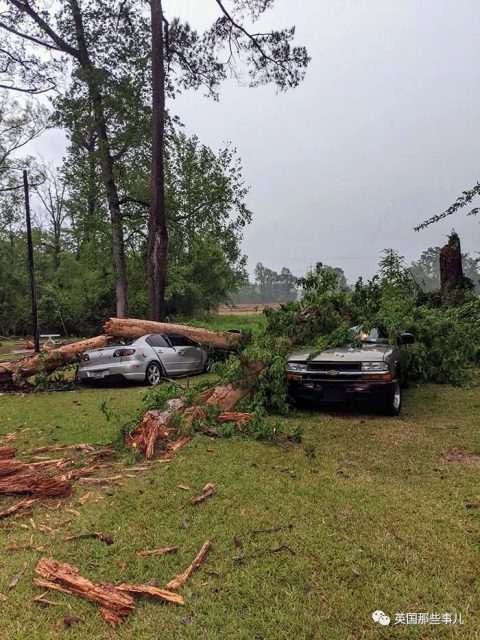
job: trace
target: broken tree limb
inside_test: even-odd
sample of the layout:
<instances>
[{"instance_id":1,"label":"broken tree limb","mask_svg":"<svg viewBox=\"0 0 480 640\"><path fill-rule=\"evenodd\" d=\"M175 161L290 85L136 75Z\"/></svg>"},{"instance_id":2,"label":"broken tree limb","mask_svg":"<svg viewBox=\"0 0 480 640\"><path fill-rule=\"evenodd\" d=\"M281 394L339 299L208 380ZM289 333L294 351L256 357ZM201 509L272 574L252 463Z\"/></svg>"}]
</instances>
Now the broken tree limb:
<instances>
[{"instance_id":1,"label":"broken tree limb","mask_svg":"<svg viewBox=\"0 0 480 640\"><path fill-rule=\"evenodd\" d=\"M6 446L2 447L0 447L0 460L4 460L14 458L16 452L15 448Z\"/></svg>"},{"instance_id":2,"label":"broken tree limb","mask_svg":"<svg viewBox=\"0 0 480 640\"><path fill-rule=\"evenodd\" d=\"M10 506L10 507L0 512L0 520L1 520L15 513L20 512L24 513L30 510L32 505L36 502L36 499L23 499Z\"/></svg>"},{"instance_id":3,"label":"broken tree limb","mask_svg":"<svg viewBox=\"0 0 480 640\"><path fill-rule=\"evenodd\" d=\"M42 587L76 595L90 601L101 605L101 615L109 624L116 625L122 622L134 608L134 600L130 595L108 583L95 583L81 576L79 570L75 567L66 563L62 563L50 558L41 558L34 571L42 578L34 580L36 584Z\"/></svg>"},{"instance_id":4,"label":"broken tree limb","mask_svg":"<svg viewBox=\"0 0 480 640\"><path fill-rule=\"evenodd\" d=\"M199 567L204 561L207 555L212 547L212 542L208 540L203 544L201 549L193 561L182 574L178 576L169 582L166 586L167 589L176 590L180 588L188 579L193 572L199 568Z\"/></svg>"},{"instance_id":5,"label":"broken tree limb","mask_svg":"<svg viewBox=\"0 0 480 640\"><path fill-rule=\"evenodd\" d=\"M64 538L64 541L71 541L89 539L97 539L103 542L108 545L114 544L114 540L112 536L105 534L102 532L91 532L93 533L88 533L75 535Z\"/></svg>"},{"instance_id":6,"label":"broken tree limb","mask_svg":"<svg viewBox=\"0 0 480 640\"><path fill-rule=\"evenodd\" d=\"M177 546L168 547L150 550L146 550L138 552L136 556L143 557L150 557L159 556L172 553L176 553L180 547Z\"/></svg>"},{"instance_id":7,"label":"broken tree limb","mask_svg":"<svg viewBox=\"0 0 480 640\"><path fill-rule=\"evenodd\" d=\"M111 336L106 335L102 335L93 338L65 345L51 351L25 358L21 360L13 362L4 362L0 363L0 385L14 386L20 380L24 380L34 375L40 371L49 373L62 366L75 363L83 352L90 349L94 349L107 346L111 340Z\"/></svg>"},{"instance_id":8,"label":"broken tree limb","mask_svg":"<svg viewBox=\"0 0 480 640\"><path fill-rule=\"evenodd\" d=\"M104 324L104 329L105 333L116 337L129 338L137 338L150 333L158 333L162 334L175 333L185 336L205 347L226 350L233 350L239 343L241 335L236 333L213 331L208 329L177 324L165 323L135 319L127 319L111 318Z\"/></svg>"},{"instance_id":9,"label":"broken tree limb","mask_svg":"<svg viewBox=\"0 0 480 640\"><path fill-rule=\"evenodd\" d=\"M135 585L135 584L122 583L116 587L120 590L131 593L147 595L158 598L164 601L180 605L184 604L184 598L178 594L150 585L144 584Z\"/></svg>"},{"instance_id":10,"label":"broken tree limb","mask_svg":"<svg viewBox=\"0 0 480 640\"><path fill-rule=\"evenodd\" d=\"M198 496L190 498L187 502L191 505L196 505L204 501L215 494L216 490L216 486L212 483L208 483L202 490L202 494Z\"/></svg>"}]
</instances>

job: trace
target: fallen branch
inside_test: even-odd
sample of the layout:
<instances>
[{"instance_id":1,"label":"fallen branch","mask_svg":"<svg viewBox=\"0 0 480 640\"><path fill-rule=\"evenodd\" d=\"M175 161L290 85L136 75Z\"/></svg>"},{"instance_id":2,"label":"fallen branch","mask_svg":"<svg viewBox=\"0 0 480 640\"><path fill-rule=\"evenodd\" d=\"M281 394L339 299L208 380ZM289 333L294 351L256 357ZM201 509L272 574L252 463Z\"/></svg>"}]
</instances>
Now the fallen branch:
<instances>
[{"instance_id":1,"label":"fallen branch","mask_svg":"<svg viewBox=\"0 0 480 640\"><path fill-rule=\"evenodd\" d=\"M6 447L0 447L0 460L10 459L15 457L16 450L12 447L4 446Z\"/></svg>"},{"instance_id":2,"label":"fallen branch","mask_svg":"<svg viewBox=\"0 0 480 640\"><path fill-rule=\"evenodd\" d=\"M180 588L188 579L193 572L199 568L204 561L207 555L212 547L212 542L208 540L203 544L201 549L193 561L182 574L173 579L166 585L167 589L176 590Z\"/></svg>"},{"instance_id":3,"label":"fallen branch","mask_svg":"<svg viewBox=\"0 0 480 640\"><path fill-rule=\"evenodd\" d=\"M34 449L29 453L33 454L37 454L47 452L56 452L68 450L75 450L84 451L89 453L96 452L95 448L91 445L85 444L66 444L64 445L60 445L39 447Z\"/></svg>"},{"instance_id":4,"label":"fallen branch","mask_svg":"<svg viewBox=\"0 0 480 640\"><path fill-rule=\"evenodd\" d=\"M143 557L151 557L174 553L178 551L179 547L177 546L168 547L150 550L146 550L138 552L136 556Z\"/></svg>"},{"instance_id":5,"label":"fallen branch","mask_svg":"<svg viewBox=\"0 0 480 640\"><path fill-rule=\"evenodd\" d=\"M36 502L36 499L24 499L12 505L8 508L0 512L0 520L1 520L20 511L24 513L30 510L32 505Z\"/></svg>"},{"instance_id":6,"label":"fallen branch","mask_svg":"<svg viewBox=\"0 0 480 640\"><path fill-rule=\"evenodd\" d=\"M100 613L107 622L114 626L122 622L134 608L134 600L130 595L108 583L95 583L81 576L77 568L68 564L59 562L51 558L42 558L38 563L35 569L36 573L41 576L41 580L35 578L35 583L46 588L72 594L101 605Z\"/></svg>"},{"instance_id":7,"label":"fallen branch","mask_svg":"<svg viewBox=\"0 0 480 640\"><path fill-rule=\"evenodd\" d=\"M184 604L184 598L178 594L146 584L135 585L133 584L123 583L117 586L119 590L137 594L144 594L161 599L161 600L180 605Z\"/></svg>"},{"instance_id":8,"label":"fallen branch","mask_svg":"<svg viewBox=\"0 0 480 640\"><path fill-rule=\"evenodd\" d=\"M103 542L108 545L114 544L114 540L112 536L107 535L102 532L91 532L93 533L88 533L69 536L63 539L65 541L71 541L87 539L97 539Z\"/></svg>"},{"instance_id":9,"label":"fallen branch","mask_svg":"<svg viewBox=\"0 0 480 640\"><path fill-rule=\"evenodd\" d=\"M14 575L8 585L8 589L11 590L15 588L18 584L19 581L25 572L27 568L27 563L24 563L21 569L15 574Z\"/></svg>"},{"instance_id":10,"label":"fallen branch","mask_svg":"<svg viewBox=\"0 0 480 640\"><path fill-rule=\"evenodd\" d=\"M190 498L187 502L191 505L196 505L204 501L215 494L216 490L216 486L212 483L208 483L202 490L202 494L198 496Z\"/></svg>"}]
</instances>

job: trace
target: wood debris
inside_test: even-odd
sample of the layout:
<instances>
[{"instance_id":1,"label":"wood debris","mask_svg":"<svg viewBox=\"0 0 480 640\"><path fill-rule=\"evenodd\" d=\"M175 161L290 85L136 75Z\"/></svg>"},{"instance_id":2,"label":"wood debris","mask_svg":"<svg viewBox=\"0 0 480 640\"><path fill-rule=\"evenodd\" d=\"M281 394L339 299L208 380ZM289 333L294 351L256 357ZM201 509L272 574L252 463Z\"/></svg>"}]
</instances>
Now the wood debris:
<instances>
[{"instance_id":1,"label":"wood debris","mask_svg":"<svg viewBox=\"0 0 480 640\"><path fill-rule=\"evenodd\" d=\"M163 457L164 460L170 460L174 456L176 452L192 439L188 437L183 437L175 441L167 443Z\"/></svg>"},{"instance_id":2,"label":"wood debris","mask_svg":"<svg viewBox=\"0 0 480 640\"><path fill-rule=\"evenodd\" d=\"M107 535L102 532L93 532L89 533L81 534L69 536L63 539L65 541L72 541L86 539L97 539L103 542L108 545L112 545L115 542L112 536Z\"/></svg>"},{"instance_id":3,"label":"wood debris","mask_svg":"<svg viewBox=\"0 0 480 640\"><path fill-rule=\"evenodd\" d=\"M57 452L68 450L76 450L83 451L91 453L95 451L95 447L91 445L87 444L67 444L63 445L59 445L39 447L34 449L29 453L36 454L48 452L48 453Z\"/></svg>"},{"instance_id":4,"label":"wood debris","mask_svg":"<svg viewBox=\"0 0 480 640\"><path fill-rule=\"evenodd\" d=\"M173 579L167 583L166 587L167 589L176 590L180 588L188 579L193 572L199 568L204 561L207 555L212 547L212 543L210 540L206 540L199 552L193 561L182 574Z\"/></svg>"},{"instance_id":5,"label":"wood debris","mask_svg":"<svg viewBox=\"0 0 480 640\"><path fill-rule=\"evenodd\" d=\"M147 584L134 585L136 584L121 583L117 588L130 593L141 594L145 594L174 604L183 605L184 601L183 597L178 594Z\"/></svg>"},{"instance_id":6,"label":"wood debris","mask_svg":"<svg viewBox=\"0 0 480 640\"><path fill-rule=\"evenodd\" d=\"M7 601L8 597L3 594L0 593L0 602L4 602Z\"/></svg>"},{"instance_id":7,"label":"wood debris","mask_svg":"<svg viewBox=\"0 0 480 640\"><path fill-rule=\"evenodd\" d=\"M61 606L62 603L56 602L49 599L45 597L48 593L49 592L44 592L44 593L40 595L33 598L32 601L36 603L43 604L45 604L53 606Z\"/></svg>"},{"instance_id":8,"label":"wood debris","mask_svg":"<svg viewBox=\"0 0 480 640\"><path fill-rule=\"evenodd\" d=\"M0 459L3 460L13 458L15 457L16 450L12 447L4 446L5 447L0 447Z\"/></svg>"},{"instance_id":9,"label":"wood debris","mask_svg":"<svg viewBox=\"0 0 480 640\"><path fill-rule=\"evenodd\" d=\"M208 483L202 490L202 494L198 496L190 498L187 502L191 505L196 505L204 501L216 493L216 486L212 483Z\"/></svg>"},{"instance_id":10,"label":"wood debris","mask_svg":"<svg viewBox=\"0 0 480 640\"><path fill-rule=\"evenodd\" d=\"M31 510L31 506L36 502L36 499L24 499L15 503L6 509L0 512L0 520L5 518L18 512L23 513L27 512Z\"/></svg>"},{"instance_id":11,"label":"wood debris","mask_svg":"<svg viewBox=\"0 0 480 640\"><path fill-rule=\"evenodd\" d=\"M92 492L90 491L85 494L78 499L78 504L82 505L82 506L86 504L89 501L92 496Z\"/></svg>"},{"instance_id":12,"label":"wood debris","mask_svg":"<svg viewBox=\"0 0 480 640\"><path fill-rule=\"evenodd\" d=\"M245 425L252 420L252 414L250 413L235 412L229 411L224 411L218 415L217 420L220 424L230 422L234 422L239 430L242 431Z\"/></svg>"},{"instance_id":13,"label":"wood debris","mask_svg":"<svg viewBox=\"0 0 480 640\"><path fill-rule=\"evenodd\" d=\"M113 626L120 624L131 612L134 608L134 600L129 594L107 583L95 583L81 576L78 568L68 564L59 562L51 558L41 558L34 571L42 578L34 580L38 586L66 593L73 594L100 605L100 613L107 622Z\"/></svg>"},{"instance_id":14,"label":"wood debris","mask_svg":"<svg viewBox=\"0 0 480 640\"><path fill-rule=\"evenodd\" d=\"M22 567L12 578L9 584L8 585L8 589L11 590L15 588L18 584L19 581L25 572L27 568L27 563L24 563Z\"/></svg>"},{"instance_id":15,"label":"wood debris","mask_svg":"<svg viewBox=\"0 0 480 640\"><path fill-rule=\"evenodd\" d=\"M136 556L143 557L151 557L174 553L178 551L179 547L177 546L168 547L150 550L146 550L138 552Z\"/></svg>"}]
</instances>

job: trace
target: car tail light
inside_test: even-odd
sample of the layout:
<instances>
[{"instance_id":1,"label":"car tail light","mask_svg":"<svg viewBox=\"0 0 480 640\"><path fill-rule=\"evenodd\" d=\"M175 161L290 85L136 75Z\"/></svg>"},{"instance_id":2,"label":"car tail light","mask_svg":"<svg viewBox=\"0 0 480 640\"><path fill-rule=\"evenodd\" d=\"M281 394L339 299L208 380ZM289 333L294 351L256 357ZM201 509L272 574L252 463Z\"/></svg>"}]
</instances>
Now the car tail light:
<instances>
[{"instance_id":1,"label":"car tail light","mask_svg":"<svg viewBox=\"0 0 480 640\"><path fill-rule=\"evenodd\" d=\"M135 349L118 349L114 351L113 357L121 357L130 356L135 354Z\"/></svg>"},{"instance_id":2,"label":"car tail light","mask_svg":"<svg viewBox=\"0 0 480 640\"><path fill-rule=\"evenodd\" d=\"M89 355L87 354L89 353L84 353L82 356L81 360L84 361L89 361L90 359Z\"/></svg>"}]
</instances>

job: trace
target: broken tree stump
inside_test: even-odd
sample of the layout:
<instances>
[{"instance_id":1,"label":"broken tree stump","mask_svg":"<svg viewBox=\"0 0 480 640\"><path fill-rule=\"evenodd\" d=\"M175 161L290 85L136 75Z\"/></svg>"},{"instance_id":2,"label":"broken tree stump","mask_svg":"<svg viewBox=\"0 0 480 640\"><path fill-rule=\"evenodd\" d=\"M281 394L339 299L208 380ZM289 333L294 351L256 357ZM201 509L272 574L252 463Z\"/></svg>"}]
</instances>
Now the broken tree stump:
<instances>
[{"instance_id":1,"label":"broken tree stump","mask_svg":"<svg viewBox=\"0 0 480 640\"><path fill-rule=\"evenodd\" d=\"M440 254L440 268L441 290L461 289L464 285L464 276L463 272L461 248L459 236L453 231L449 236L447 244L442 247Z\"/></svg>"}]
</instances>

